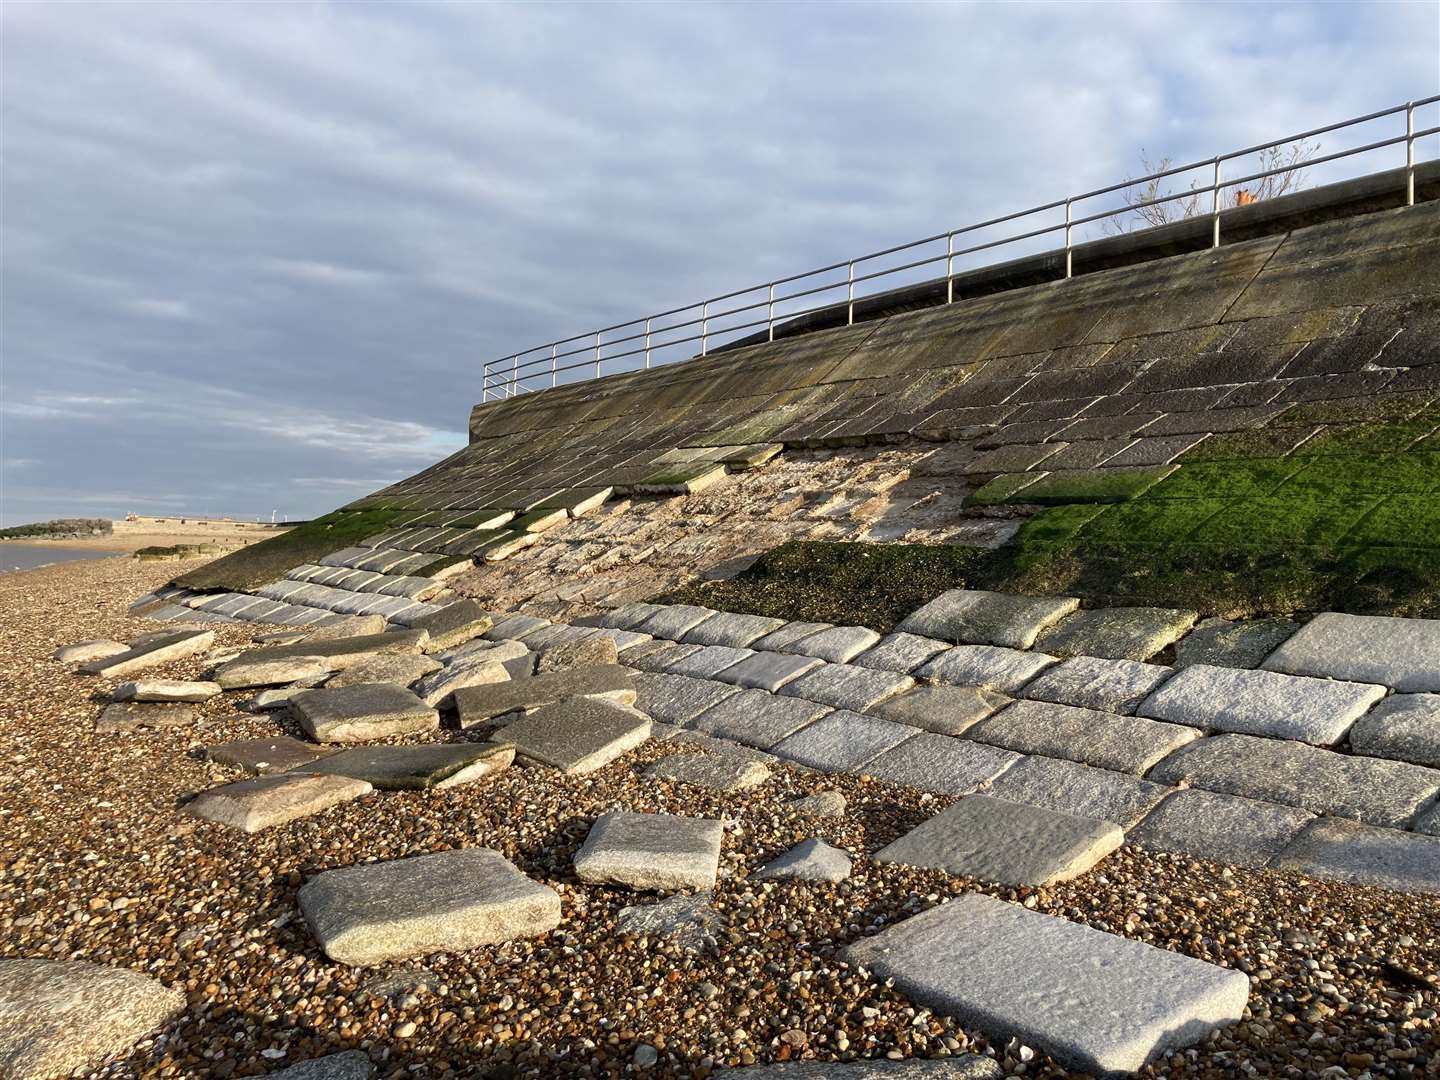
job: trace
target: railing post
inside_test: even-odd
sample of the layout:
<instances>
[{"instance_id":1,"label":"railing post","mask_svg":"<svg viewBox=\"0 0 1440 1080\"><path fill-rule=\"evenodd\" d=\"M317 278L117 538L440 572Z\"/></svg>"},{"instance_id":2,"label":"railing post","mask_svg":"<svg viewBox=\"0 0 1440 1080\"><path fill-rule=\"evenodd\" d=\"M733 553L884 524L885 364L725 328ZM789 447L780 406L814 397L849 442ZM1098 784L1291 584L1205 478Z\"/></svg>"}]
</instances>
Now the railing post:
<instances>
[{"instance_id":1,"label":"railing post","mask_svg":"<svg viewBox=\"0 0 1440 1080\"><path fill-rule=\"evenodd\" d=\"M517 352L512 358L512 366L509 396L515 396L518 392L518 377L519 355Z\"/></svg>"},{"instance_id":2,"label":"railing post","mask_svg":"<svg viewBox=\"0 0 1440 1080\"><path fill-rule=\"evenodd\" d=\"M701 357L707 356L708 351L708 312L709 302L707 301L702 304L702 340Z\"/></svg>"},{"instance_id":3,"label":"railing post","mask_svg":"<svg viewBox=\"0 0 1440 1080\"><path fill-rule=\"evenodd\" d=\"M1412 207L1415 203L1414 148L1414 102L1407 102L1406 107L1406 205Z\"/></svg>"},{"instance_id":4,"label":"railing post","mask_svg":"<svg viewBox=\"0 0 1440 1080\"><path fill-rule=\"evenodd\" d=\"M551 383L553 389L558 383L558 343L552 344L550 361Z\"/></svg>"},{"instance_id":5,"label":"railing post","mask_svg":"<svg viewBox=\"0 0 1440 1080\"><path fill-rule=\"evenodd\" d=\"M847 325L853 325L854 321L854 261L848 263L847 276Z\"/></svg>"},{"instance_id":6,"label":"railing post","mask_svg":"<svg viewBox=\"0 0 1440 1080\"><path fill-rule=\"evenodd\" d=\"M1070 279L1073 275L1072 244L1072 199L1068 196L1065 201L1065 223L1064 236L1065 258L1065 278Z\"/></svg>"},{"instance_id":7,"label":"railing post","mask_svg":"<svg viewBox=\"0 0 1440 1080\"><path fill-rule=\"evenodd\" d=\"M953 251L954 233L947 234L946 270L947 284L947 295L946 304L954 303L953 258Z\"/></svg>"},{"instance_id":8,"label":"railing post","mask_svg":"<svg viewBox=\"0 0 1440 1080\"><path fill-rule=\"evenodd\" d=\"M651 328L652 318L645 319L644 356L644 363L645 369L649 369L651 365Z\"/></svg>"},{"instance_id":9,"label":"railing post","mask_svg":"<svg viewBox=\"0 0 1440 1080\"><path fill-rule=\"evenodd\" d=\"M601 374L601 332L597 331L595 335L595 373L594 377L598 379Z\"/></svg>"},{"instance_id":10,"label":"railing post","mask_svg":"<svg viewBox=\"0 0 1440 1080\"><path fill-rule=\"evenodd\" d=\"M1212 192L1212 248L1218 248L1220 244L1221 174L1221 159L1217 156L1214 160L1214 170Z\"/></svg>"},{"instance_id":11,"label":"railing post","mask_svg":"<svg viewBox=\"0 0 1440 1080\"><path fill-rule=\"evenodd\" d=\"M767 317L767 322L768 340L773 343L774 339L774 318L775 286L773 282L768 286Z\"/></svg>"}]
</instances>

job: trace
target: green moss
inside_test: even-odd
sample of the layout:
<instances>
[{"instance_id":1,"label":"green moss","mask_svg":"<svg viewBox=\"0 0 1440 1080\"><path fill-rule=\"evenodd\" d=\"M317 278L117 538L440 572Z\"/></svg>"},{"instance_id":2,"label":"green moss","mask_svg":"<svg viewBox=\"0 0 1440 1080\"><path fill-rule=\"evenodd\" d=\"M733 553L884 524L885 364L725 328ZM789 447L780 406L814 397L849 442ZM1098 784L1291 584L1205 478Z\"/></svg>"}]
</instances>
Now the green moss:
<instances>
[{"instance_id":1,"label":"green moss","mask_svg":"<svg viewBox=\"0 0 1440 1080\"><path fill-rule=\"evenodd\" d=\"M1048 543L1069 539L1100 515L1112 512L1116 509L1102 504L1077 504L1046 509L1027 521L1023 526L1017 539L1021 542L1035 542Z\"/></svg>"},{"instance_id":2,"label":"green moss","mask_svg":"<svg viewBox=\"0 0 1440 1080\"><path fill-rule=\"evenodd\" d=\"M1044 474L1040 472L1031 473L1007 473L996 476L968 496L965 501L966 506L984 506L1011 503L1022 503L1026 500L1016 497L1019 492L1038 481Z\"/></svg>"},{"instance_id":3,"label":"green moss","mask_svg":"<svg viewBox=\"0 0 1440 1080\"><path fill-rule=\"evenodd\" d=\"M391 508L371 508L357 511L337 511L295 527L282 534L244 548L189 572L175 580L177 585L200 590L249 590L278 579L295 566L309 562L408 521L415 516L413 512Z\"/></svg>"},{"instance_id":4,"label":"green moss","mask_svg":"<svg viewBox=\"0 0 1440 1080\"><path fill-rule=\"evenodd\" d=\"M1327 426L1295 450L1295 457L1313 457L1319 455L1357 452L1375 454L1386 454L1404 451L1435 430L1438 422L1432 418L1376 424L1358 424Z\"/></svg>"},{"instance_id":5,"label":"green moss","mask_svg":"<svg viewBox=\"0 0 1440 1080\"><path fill-rule=\"evenodd\" d=\"M1184 464L1202 461L1282 457L1293 452L1298 445L1303 445L1313 434L1316 424L1299 426L1276 426L1257 431L1247 431L1213 434L1182 454L1180 460Z\"/></svg>"},{"instance_id":6,"label":"green moss","mask_svg":"<svg viewBox=\"0 0 1440 1080\"><path fill-rule=\"evenodd\" d=\"M1255 548L1279 550L1295 545L1331 546L1340 542L1378 502L1378 498L1345 499L1290 497L1234 500L1208 521L1192 540L1231 549L1250 549Z\"/></svg>"},{"instance_id":7,"label":"green moss","mask_svg":"<svg viewBox=\"0 0 1440 1080\"><path fill-rule=\"evenodd\" d=\"M1012 497L1002 501L1048 505L1121 502L1137 497L1177 468L1173 466L1079 470L1050 472L1036 482L1022 488Z\"/></svg>"},{"instance_id":8,"label":"green moss","mask_svg":"<svg viewBox=\"0 0 1440 1080\"><path fill-rule=\"evenodd\" d=\"M1365 516L1349 536L1350 543L1364 546L1398 546L1434 549L1440 534L1440 500L1434 495L1402 495L1387 496Z\"/></svg>"},{"instance_id":9,"label":"green moss","mask_svg":"<svg viewBox=\"0 0 1440 1080\"><path fill-rule=\"evenodd\" d=\"M1386 454L1335 454L1307 460L1274 494L1281 497L1312 498L1318 493L1333 498L1359 497L1374 494L1431 492L1440 488L1440 455L1433 452Z\"/></svg>"},{"instance_id":10,"label":"green moss","mask_svg":"<svg viewBox=\"0 0 1440 1080\"><path fill-rule=\"evenodd\" d=\"M1201 529L1204 524L1227 506L1226 501L1215 499L1194 499L1172 500L1146 498L1135 502L1108 507L1104 513L1085 526L1080 534L1086 542L1162 544L1184 541ZM1047 511L1042 518L1055 511Z\"/></svg>"},{"instance_id":11,"label":"green moss","mask_svg":"<svg viewBox=\"0 0 1440 1080\"><path fill-rule=\"evenodd\" d=\"M1186 463L1147 492L1147 499L1209 499L1231 497L1260 497L1270 495L1289 477L1304 467L1304 463L1287 458L1270 458Z\"/></svg>"}]
</instances>

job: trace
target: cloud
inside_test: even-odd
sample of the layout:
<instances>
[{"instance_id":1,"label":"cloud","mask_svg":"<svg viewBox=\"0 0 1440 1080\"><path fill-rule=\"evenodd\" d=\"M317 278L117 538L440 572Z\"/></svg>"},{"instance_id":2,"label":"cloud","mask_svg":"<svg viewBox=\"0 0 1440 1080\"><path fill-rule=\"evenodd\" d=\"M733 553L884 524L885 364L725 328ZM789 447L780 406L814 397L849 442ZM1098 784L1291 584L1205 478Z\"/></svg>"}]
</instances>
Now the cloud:
<instances>
[{"instance_id":1,"label":"cloud","mask_svg":"<svg viewBox=\"0 0 1440 1080\"><path fill-rule=\"evenodd\" d=\"M1432 88L1440 11L1434 4L832 5L820 21L811 5L269 5L206 5L17 3L0 6L0 88L5 100L3 312L5 452L38 463L7 484L6 503L53 517L112 492L192 500L189 512L313 515L426 464L459 445L486 359L1104 184L1138 170L1138 148L1193 159L1401 101Z\"/></svg>"}]
</instances>

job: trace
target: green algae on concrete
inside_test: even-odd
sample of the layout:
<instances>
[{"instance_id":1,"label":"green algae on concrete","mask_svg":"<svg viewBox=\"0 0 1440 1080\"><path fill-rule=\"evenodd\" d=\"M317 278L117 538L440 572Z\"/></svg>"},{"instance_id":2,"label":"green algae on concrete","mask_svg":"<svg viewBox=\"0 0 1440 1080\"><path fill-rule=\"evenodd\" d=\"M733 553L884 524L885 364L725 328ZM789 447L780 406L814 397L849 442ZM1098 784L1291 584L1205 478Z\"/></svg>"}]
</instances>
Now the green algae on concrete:
<instances>
[{"instance_id":1,"label":"green algae on concrete","mask_svg":"<svg viewBox=\"0 0 1440 1080\"><path fill-rule=\"evenodd\" d=\"M1136 498L1176 470L1178 465L1125 468L1101 468L1082 470L1050 472L1033 484L1023 487L1012 497L1003 501L1047 505L1057 505L1083 503L1119 503Z\"/></svg>"}]
</instances>

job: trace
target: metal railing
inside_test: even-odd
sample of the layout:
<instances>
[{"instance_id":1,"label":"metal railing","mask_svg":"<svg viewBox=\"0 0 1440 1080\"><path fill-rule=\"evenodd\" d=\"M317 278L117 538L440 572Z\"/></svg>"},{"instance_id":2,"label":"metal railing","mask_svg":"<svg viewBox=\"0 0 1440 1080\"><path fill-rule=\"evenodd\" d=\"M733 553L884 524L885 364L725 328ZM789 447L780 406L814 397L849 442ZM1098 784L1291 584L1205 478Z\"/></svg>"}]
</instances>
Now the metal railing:
<instances>
[{"instance_id":1,"label":"metal railing","mask_svg":"<svg viewBox=\"0 0 1440 1080\"><path fill-rule=\"evenodd\" d=\"M1159 205L1209 194L1212 248L1220 246L1224 190L1297 170L1295 162L1231 178L1222 176L1224 163L1403 113L1405 132L1302 161L1297 168L1304 169L1401 144L1405 147L1406 205L1415 204L1416 141L1440 132L1440 125L1416 130L1416 110L1440 101L1438 94L1210 158L1173 167L1040 205L721 295L530 348L483 365L483 402L560 384L563 375L593 367L593 378L601 377L605 365L631 361L624 369L651 368L655 353L698 342L700 358L710 354L712 339L734 340L736 335L766 327L768 341L774 341L776 325L819 311L839 308L839 297L803 306L814 298L844 289L847 326L854 323L858 285L944 263L946 303L955 302L956 259L1063 232L1064 278L1073 276L1074 231L1079 227L1135 213ZM1184 190L1077 217L1075 204L1208 167L1209 185ZM957 239L1039 214L1062 210L1064 220L996 239L957 247ZM944 252L857 274L862 265L944 241ZM844 279L814 283L843 271ZM674 360L693 359L693 347L680 356ZM592 376L564 379L570 383ZM808 287L785 290L803 283Z\"/></svg>"}]
</instances>

